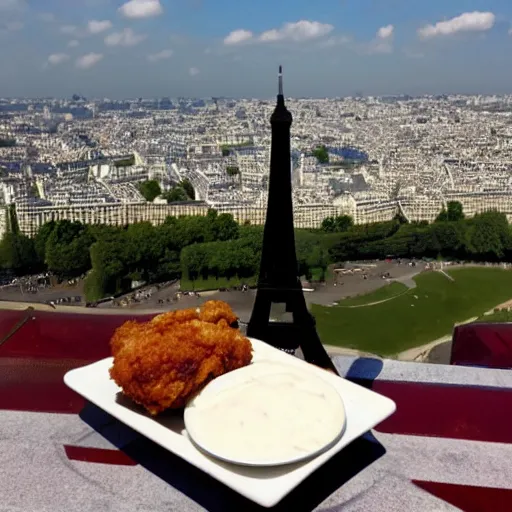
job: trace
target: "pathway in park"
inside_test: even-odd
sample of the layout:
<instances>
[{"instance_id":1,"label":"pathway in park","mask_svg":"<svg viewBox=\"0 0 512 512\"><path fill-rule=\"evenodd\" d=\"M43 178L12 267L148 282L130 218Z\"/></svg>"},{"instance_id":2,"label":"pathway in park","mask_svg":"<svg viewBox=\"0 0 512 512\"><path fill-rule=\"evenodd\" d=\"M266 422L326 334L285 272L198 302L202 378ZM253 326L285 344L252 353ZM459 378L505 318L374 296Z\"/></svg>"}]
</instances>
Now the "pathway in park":
<instances>
[{"instance_id":1,"label":"pathway in park","mask_svg":"<svg viewBox=\"0 0 512 512\"><path fill-rule=\"evenodd\" d=\"M437 271L442 274L448 279L453 282L455 282L455 279L444 271L443 269L438 269L435 271Z\"/></svg>"},{"instance_id":2,"label":"pathway in park","mask_svg":"<svg viewBox=\"0 0 512 512\"><path fill-rule=\"evenodd\" d=\"M414 277L422 271L417 271L409 275L403 276L399 278L386 280L386 283L389 284L392 282L399 282L405 285L408 289L394 296L385 299L364 304L348 306L344 306L340 303L335 304L341 308L352 309L372 306L384 303L395 299L407 293L412 289L417 287Z\"/></svg>"},{"instance_id":3,"label":"pathway in park","mask_svg":"<svg viewBox=\"0 0 512 512\"><path fill-rule=\"evenodd\" d=\"M399 282L405 285L410 289L413 289L417 287L417 283L413 278L422 272L422 270L416 270L416 271L408 275L393 279L389 280L392 281Z\"/></svg>"}]
</instances>

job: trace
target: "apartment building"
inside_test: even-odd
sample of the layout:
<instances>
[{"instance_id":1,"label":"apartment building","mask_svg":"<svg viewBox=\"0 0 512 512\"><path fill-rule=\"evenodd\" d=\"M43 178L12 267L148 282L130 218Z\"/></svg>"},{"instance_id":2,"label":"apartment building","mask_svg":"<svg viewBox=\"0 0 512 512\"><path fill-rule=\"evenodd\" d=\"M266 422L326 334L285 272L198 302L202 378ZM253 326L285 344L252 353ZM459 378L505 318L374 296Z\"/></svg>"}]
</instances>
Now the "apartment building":
<instances>
[{"instance_id":1,"label":"apartment building","mask_svg":"<svg viewBox=\"0 0 512 512\"><path fill-rule=\"evenodd\" d=\"M208 207L205 203L195 202L175 204L156 204L143 202L135 203L112 203L88 205L56 206L37 206L18 204L16 208L18 223L21 231L29 236L33 236L43 224L52 221L66 220L77 221L86 224L105 224L120 226L140 222L150 222L155 225L162 224L167 217L177 217L185 215L206 215Z\"/></svg>"}]
</instances>

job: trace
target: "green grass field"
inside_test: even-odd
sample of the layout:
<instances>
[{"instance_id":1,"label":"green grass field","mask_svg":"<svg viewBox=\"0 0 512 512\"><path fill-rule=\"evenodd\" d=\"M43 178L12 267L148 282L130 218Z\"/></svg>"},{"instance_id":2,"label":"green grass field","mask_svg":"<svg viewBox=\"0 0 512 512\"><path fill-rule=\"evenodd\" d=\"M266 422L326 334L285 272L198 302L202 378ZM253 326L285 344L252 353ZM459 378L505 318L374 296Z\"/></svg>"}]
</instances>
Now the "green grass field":
<instances>
[{"instance_id":1,"label":"green grass field","mask_svg":"<svg viewBox=\"0 0 512 512\"><path fill-rule=\"evenodd\" d=\"M483 315L477 320L478 322L499 323L508 323L512 322L512 311L501 310L488 315Z\"/></svg>"},{"instance_id":2,"label":"green grass field","mask_svg":"<svg viewBox=\"0 0 512 512\"><path fill-rule=\"evenodd\" d=\"M339 307L347 308L347 307L364 305L386 300L397 296L404 293L408 290L407 286L401 283L394 282L376 290L373 292L363 295L343 299L339 301Z\"/></svg>"},{"instance_id":3,"label":"green grass field","mask_svg":"<svg viewBox=\"0 0 512 512\"><path fill-rule=\"evenodd\" d=\"M185 279L180 280L180 286L182 291L202 291L217 290L220 288L229 288L246 284L251 287L256 284L256 277L246 278L231 278L233 279L209 277L208 279L198 279L193 281Z\"/></svg>"},{"instance_id":4,"label":"green grass field","mask_svg":"<svg viewBox=\"0 0 512 512\"><path fill-rule=\"evenodd\" d=\"M393 355L408 349L425 344L452 332L454 324L475 317L480 317L483 313L504 302L512 297L512 271L492 268L467 268L448 271L455 280L454 283L438 272L424 273L415 278L418 287L390 301L376 305L358 308L312 306L312 311L317 321L317 327L323 343L333 345L357 349L381 355Z\"/></svg>"}]
</instances>

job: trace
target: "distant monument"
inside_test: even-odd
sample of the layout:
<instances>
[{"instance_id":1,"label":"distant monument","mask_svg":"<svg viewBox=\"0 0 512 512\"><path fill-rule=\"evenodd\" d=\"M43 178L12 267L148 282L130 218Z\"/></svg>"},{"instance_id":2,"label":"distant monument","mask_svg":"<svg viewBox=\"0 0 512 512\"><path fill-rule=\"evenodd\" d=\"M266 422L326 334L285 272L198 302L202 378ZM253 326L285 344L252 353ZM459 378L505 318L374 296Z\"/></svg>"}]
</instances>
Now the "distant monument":
<instances>
[{"instance_id":1,"label":"distant monument","mask_svg":"<svg viewBox=\"0 0 512 512\"><path fill-rule=\"evenodd\" d=\"M290 129L293 119L285 104L283 90L282 67L279 67L279 92L277 98L277 105L271 117L272 135L271 155L267 212L257 293L253 311L247 329L247 335L262 340L279 349L293 353L300 347L307 361L321 367L337 372L318 336L315 325L315 320L308 310L299 277L294 234L291 173ZM293 318L290 322L271 320L272 304L284 305L284 311Z\"/></svg>"}]
</instances>

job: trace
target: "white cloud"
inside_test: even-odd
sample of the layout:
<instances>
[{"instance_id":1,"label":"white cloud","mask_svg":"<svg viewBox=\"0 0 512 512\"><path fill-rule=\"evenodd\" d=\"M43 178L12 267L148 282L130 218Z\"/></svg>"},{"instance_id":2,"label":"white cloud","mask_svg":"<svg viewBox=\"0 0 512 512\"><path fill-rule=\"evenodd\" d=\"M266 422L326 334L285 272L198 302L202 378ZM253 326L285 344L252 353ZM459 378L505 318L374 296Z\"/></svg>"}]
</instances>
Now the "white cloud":
<instances>
[{"instance_id":1,"label":"white cloud","mask_svg":"<svg viewBox=\"0 0 512 512\"><path fill-rule=\"evenodd\" d=\"M151 62L157 62L157 61L171 58L174 52L170 49L166 49L161 51L157 53L148 55L148 60Z\"/></svg>"},{"instance_id":2,"label":"white cloud","mask_svg":"<svg viewBox=\"0 0 512 512\"><path fill-rule=\"evenodd\" d=\"M512 35L512 26L508 31L508 35Z\"/></svg>"},{"instance_id":3,"label":"white cloud","mask_svg":"<svg viewBox=\"0 0 512 512\"><path fill-rule=\"evenodd\" d=\"M48 65L58 65L65 62L70 58L68 54L62 53L56 53L50 55L47 60Z\"/></svg>"},{"instance_id":4,"label":"white cloud","mask_svg":"<svg viewBox=\"0 0 512 512\"><path fill-rule=\"evenodd\" d=\"M352 42L352 38L348 36L344 35L339 35L341 36L332 36L323 41L320 42L318 46L322 48L329 48L335 46L342 45L346 45Z\"/></svg>"},{"instance_id":5,"label":"white cloud","mask_svg":"<svg viewBox=\"0 0 512 512\"><path fill-rule=\"evenodd\" d=\"M417 30L418 36L422 39L429 39L440 36L443 36L466 32L482 32L491 29L494 25L496 17L492 12L485 12L476 11L472 12L467 12L448 20L438 22L435 25L429 24Z\"/></svg>"},{"instance_id":6,"label":"white cloud","mask_svg":"<svg viewBox=\"0 0 512 512\"><path fill-rule=\"evenodd\" d=\"M382 40L377 40L372 42L368 45L366 53L371 54L388 54L393 52L393 46L390 41Z\"/></svg>"},{"instance_id":7,"label":"white cloud","mask_svg":"<svg viewBox=\"0 0 512 512\"><path fill-rule=\"evenodd\" d=\"M111 27L112 29L112 22L108 20L104 20L100 21L96 20L90 20L88 23L87 28L89 33L94 34L100 33L110 29Z\"/></svg>"},{"instance_id":8,"label":"white cloud","mask_svg":"<svg viewBox=\"0 0 512 512\"><path fill-rule=\"evenodd\" d=\"M253 38L253 33L250 31L242 29L237 30L233 31L224 39L224 45L236 45L245 42Z\"/></svg>"},{"instance_id":9,"label":"white cloud","mask_svg":"<svg viewBox=\"0 0 512 512\"><path fill-rule=\"evenodd\" d=\"M67 46L71 48L79 46L79 41L77 40L73 40L69 41L69 42Z\"/></svg>"},{"instance_id":10,"label":"white cloud","mask_svg":"<svg viewBox=\"0 0 512 512\"><path fill-rule=\"evenodd\" d=\"M131 18L145 18L158 16L163 13L163 8L159 0L131 0L121 6L118 10L124 17Z\"/></svg>"},{"instance_id":11,"label":"white cloud","mask_svg":"<svg viewBox=\"0 0 512 512\"><path fill-rule=\"evenodd\" d=\"M365 48L365 53L370 54L387 54L393 52L393 45L394 27L392 24L379 28L373 41L367 44Z\"/></svg>"},{"instance_id":12,"label":"white cloud","mask_svg":"<svg viewBox=\"0 0 512 512\"><path fill-rule=\"evenodd\" d=\"M190 69L189 67L189 73L191 76L195 76L199 74L200 72L200 70L199 69L195 67L191 67Z\"/></svg>"},{"instance_id":13,"label":"white cloud","mask_svg":"<svg viewBox=\"0 0 512 512\"><path fill-rule=\"evenodd\" d=\"M109 46L133 46L138 44L143 41L147 35L137 34L130 28L126 28L120 32L113 33L104 38L105 44Z\"/></svg>"},{"instance_id":14,"label":"white cloud","mask_svg":"<svg viewBox=\"0 0 512 512\"><path fill-rule=\"evenodd\" d=\"M87 69L92 67L103 59L103 55L96 53L89 53L78 58L75 64L77 68L83 69Z\"/></svg>"},{"instance_id":15,"label":"white cloud","mask_svg":"<svg viewBox=\"0 0 512 512\"><path fill-rule=\"evenodd\" d=\"M77 29L78 28L74 25L65 25L60 27L60 32L64 34L70 35L76 33Z\"/></svg>"},{"instance_id":16,"label":"white cloud","mask_svg":"<svg viewBox=\"0 0 512 512\"><path fill-rule=\"evenodd\" d=\"M394 30L394 26L392 25L388 25L380 28L377 33L377 37L380 39L387 39L393 36Z\"/></svg>"},{"instance_id":17,"label":"white cloud","mask_svg":"<svg viewBox=\"0 0 512 512\"><path fill-rule=\"evenodd\" d=\"M259 36L259 40L263 42L286 41L300 42L317 38L324 36L330 33L335 28L329 24L324 24L316 21L302 20L294 23L285 23L280 29L274 29L264 32Z\"/></svg>"}]
</instances>

